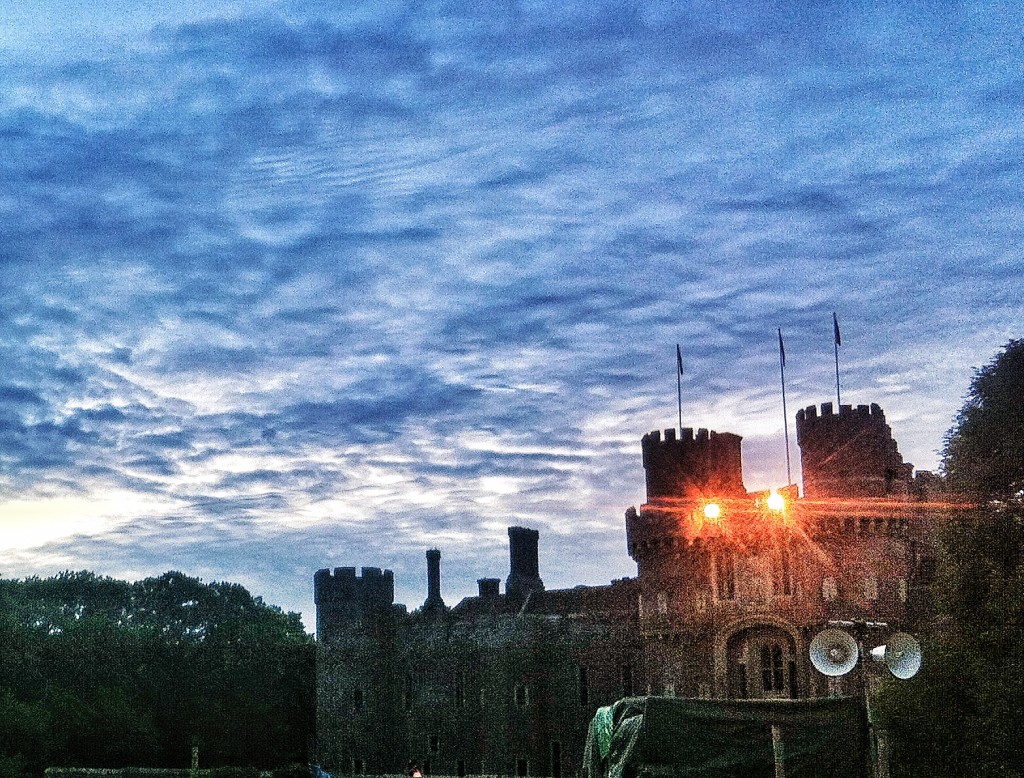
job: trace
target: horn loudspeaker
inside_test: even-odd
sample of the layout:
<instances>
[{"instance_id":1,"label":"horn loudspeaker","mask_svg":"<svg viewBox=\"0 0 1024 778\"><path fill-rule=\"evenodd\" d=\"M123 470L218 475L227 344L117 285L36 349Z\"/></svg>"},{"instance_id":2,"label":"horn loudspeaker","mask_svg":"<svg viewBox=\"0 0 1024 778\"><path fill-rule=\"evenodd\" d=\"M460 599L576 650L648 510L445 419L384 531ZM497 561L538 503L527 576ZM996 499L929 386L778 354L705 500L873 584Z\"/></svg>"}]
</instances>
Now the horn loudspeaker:
<instances>
[{"instance_id":1,"label":"horn loudspeaker","mask_svg":"<svg viewBox=\"0 0 1024 778\"><path fill-rule=\"evenodd\" d=\"M810 658L815 669L827 676L835 677L844 675L852 670L856 666L858 659L858 649L856 641L847 633L841 630L832 628L821 631L812 641L810 647Z\"/></svg>"},{"instance_id":2,"label":"horn loudspeaker","mask_svg":"<svg viewBox=\"0 0 1024 778\"><path fill-rule=\"evenodd\" d=\"M922 661L922 652L919 642L911 635L901 632L894 633L887 643L871 650L872 657L877 661L884 662L895 677L906 680L916 675L920 669Z\"/></svg>"}]
</instances>

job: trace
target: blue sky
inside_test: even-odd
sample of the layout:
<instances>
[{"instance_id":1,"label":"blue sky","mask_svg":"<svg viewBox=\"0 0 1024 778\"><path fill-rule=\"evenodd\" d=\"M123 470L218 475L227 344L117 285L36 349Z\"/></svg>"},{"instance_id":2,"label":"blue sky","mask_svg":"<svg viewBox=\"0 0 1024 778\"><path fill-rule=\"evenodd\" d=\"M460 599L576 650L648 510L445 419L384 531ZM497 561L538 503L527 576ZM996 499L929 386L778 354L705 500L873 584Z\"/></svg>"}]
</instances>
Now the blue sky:
<instances>
[{"instance_id":1,"label":"blue sky","mask_svg":"<svg viewBox=\"0 0 1024 778\"><path fill-rule=\"evenodd\" d=\"M478 10L444 2L196 2L186 16L162 3L54 2L0 9L0 350L0 573L9 578L81 568L129 580L175 568L208 580L233 580L313 623L311 576L320 567L373 565L395 569L399 600L416 607L425 597L424 550L439 546L448 603L474 592L477 577L507 575L507 525L539 528L542 576L549 587L603 582L636 572L625 551L623 512L644 499L639 437L676 422L675 343L685 352L684 424L744 435L746 485L754 490L786 481L776 330L785 332L789 411L834 398L831 314L840 314L843 402L881 404L907 461L931 470L975 368L1020 332L1024 100L1018 3L596 2L494 2Z\"/></svg>"}]
</instances>

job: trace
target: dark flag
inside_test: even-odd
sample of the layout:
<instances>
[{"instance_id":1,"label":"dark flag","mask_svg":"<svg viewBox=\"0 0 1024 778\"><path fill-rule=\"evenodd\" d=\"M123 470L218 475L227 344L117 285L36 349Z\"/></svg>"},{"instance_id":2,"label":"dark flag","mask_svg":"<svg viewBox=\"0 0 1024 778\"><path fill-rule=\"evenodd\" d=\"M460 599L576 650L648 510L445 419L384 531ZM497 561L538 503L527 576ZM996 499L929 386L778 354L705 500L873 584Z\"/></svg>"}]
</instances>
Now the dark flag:
<instances>
[{"instance_id":1,"label":"dark flag","mask_svg":"<svg viewBox=\"0 0 1024 778\"><path fill-rule=\"evenodd\" d=\"M788 433L788 415L786 407L785 380L785 352L781 326L778 330L778 334L780 361L780 374L782 393L782 401L784 422L785 444L787 471L787 484L792 484L791 468Z\"/></svg>"},{"instance_id":2,"label":"dark flag","mask_svg":"<svg viewBox=\"0 0 1024 778\"><path fill-rule=\"evenodd\" d=\"M677 343L676 349L677 353L677 385L678 415L679 427L682 431L681 392L681 378L683 374L683 365L681 351L679 344Z\"/></svg>"},{"instance_id":3,"label":"dark flag","mask_svg":"<svg viewBox=\"0 0 1024 778\"><path fill-rule=\"evenodd\" d=\"M837 402L837 406L841 407L840 382L838 355L838 350L841 344L841 338L837 315L833 311L834 339L834 345L836 380Z\"/></svg>"}]
</instances>

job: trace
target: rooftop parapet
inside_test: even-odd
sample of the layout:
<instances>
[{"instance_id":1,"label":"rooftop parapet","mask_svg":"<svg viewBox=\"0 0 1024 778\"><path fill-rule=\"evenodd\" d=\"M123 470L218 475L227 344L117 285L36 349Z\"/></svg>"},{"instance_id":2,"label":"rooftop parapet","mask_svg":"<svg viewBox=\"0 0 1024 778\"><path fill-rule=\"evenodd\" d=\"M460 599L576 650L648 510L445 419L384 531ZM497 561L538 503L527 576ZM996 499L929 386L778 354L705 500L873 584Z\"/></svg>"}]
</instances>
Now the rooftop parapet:
<instances>
[{"instance_id":1,"label":"rooftop parapet","mask_svg":"<svg viewBox=\"0 0 1024 778\"><path fill-rule=\"evenodd\" d=\"M314 598L317 609L317 631L319 635L327 623L349 618L356 618L363 612L388 610L394 603L394 583L393 572L375 567L363 567L358 577L354 567L340 567L333 570L321 569L314 574Z\"/></svg>"},{"instance_id":2,"label":"rooftop parapet","mask_svg":"<svg viewBox=\"0 0 1024 778\"><path fill-rule=\"evenodd\" d=\"M830 402L821 403L820 417L817 407L812 405L797 412L798 438L801 426L814 425L818 420L828 423L838 419L856 419L860 420L872 419L875 424L885 424L885 415L879 405L874 403L867 405L862 404L856 406L845 404L841 405L837 415L834 411L834 405Z\"/></svg>"},{"instance_id":3,"label":"rooftop parapet","mask_svg":"<svg viewBox=\"0 0 1024 778\"><path fill-rule=\"evenodd\" d=\"M724 496L744 494L741 455L741 436L730 433L719 433L705 429L683 428L678 438L676 429L665 429L663 438L661 431L654 430L642 438L643 463L646 471L647 501L663 498L676 498L715 494Z\"/></svg>"},{"instance_id":4,"label":"rooftop parapet","mask_svg":"<svg viewBox=\"0 0 1024 778\"><path fill-rule=\"evenodd\" d=\"M832 403L821 403L820 409L810 406L796 412L797 440L800 447L805 496L813 498L828 497L904 497L908 495L913 472L912 464L904 463L880 405L841 405L837 414Z\"/></svg>"}]
</instances>

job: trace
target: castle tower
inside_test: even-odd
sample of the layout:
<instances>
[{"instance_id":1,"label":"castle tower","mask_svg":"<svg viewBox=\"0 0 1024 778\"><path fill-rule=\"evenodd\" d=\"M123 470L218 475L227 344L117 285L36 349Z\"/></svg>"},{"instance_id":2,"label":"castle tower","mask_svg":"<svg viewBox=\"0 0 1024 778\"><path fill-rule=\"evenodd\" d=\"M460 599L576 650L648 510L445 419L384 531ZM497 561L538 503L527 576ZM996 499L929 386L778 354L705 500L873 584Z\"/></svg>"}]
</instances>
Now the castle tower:
<instances>
[{"instance_id":1,"label":"castle tower","mask_svg":"<svg viewBox=\"0 0 1024 778\"><path fill-rule=\"evenodd\" d=\"M742 475L741 436L699 429L695 436L693 428L684 428L678 439L673 428L664 430L664 439L657 429L642 438L643 463L646 473L647 502L665 498L692 498L711 495L725 497L745 495Z\"/></svg>"},{"instance_id":2,"label":"castle tower","mask_svg":"<svg viewBox=\"0 0 1024 778\"><path fill-rule=\"evenodd\" d=\"M525 597L530 591L544 591L544 585L539 575L538 550L539 531L522 527L510 527L508 531L510 544L510 572L506 582L506 594L513 597Z\"/></svg>"},{"instance_id":3,"label":"castle tower","mask_svg":"<svg viewBox=\"0 0 1024 778\"><path fill-rule=\"evenodd\" d=\"M363 567L358 577L354 567L340 567L333 570L323 568L314 574L314 595L317 617L316 631L318 639L323 640L344 632L352 622L356 622L365 615L382 615L390 611L394 600L394 588L393 571L372 567Z\"/></svg>"},{"instance_id":4,"label":"castle tower","mask_svg":"<svg viewBox=\"0 0 1024 778\"><path fill-rule=\"evenodd\" d=\"M882 410L877 404L852 406L843 404L836 415L830 402L821 404L820 416L815 405L797 412L797 440L801 450L804 496L809 498L848 497L868 498L906 496L912 480L913 466L903 461Z\"/></svg>"}]
</instances>

